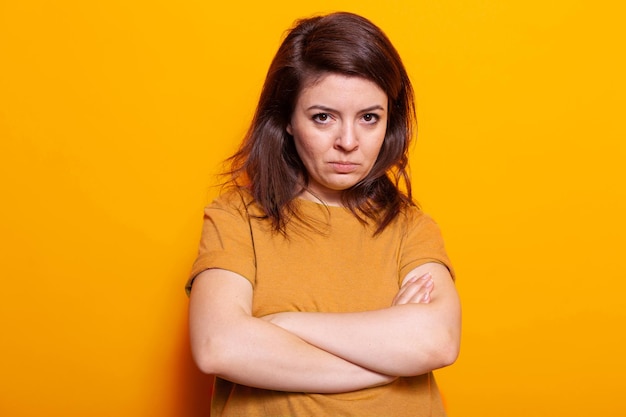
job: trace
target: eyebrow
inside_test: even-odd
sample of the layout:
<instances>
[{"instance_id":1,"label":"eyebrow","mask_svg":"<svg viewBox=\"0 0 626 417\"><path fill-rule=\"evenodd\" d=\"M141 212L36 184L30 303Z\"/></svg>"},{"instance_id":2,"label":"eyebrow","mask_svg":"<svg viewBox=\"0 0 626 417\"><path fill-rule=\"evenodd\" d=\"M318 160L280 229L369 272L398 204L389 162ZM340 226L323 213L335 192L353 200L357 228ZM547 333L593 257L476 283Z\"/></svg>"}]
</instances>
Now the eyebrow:
<instances>
[{"instance_id":1,"label":"eyebrow","mask_svg":"<svg viewBox=\"0 0 626 417\"><path fill-rule=\"evenodd\" d=\"M306 109L307 111L312 110L319 110L331 112L337 112L337 110L323 105L315 105L311 106ZM385 111L384 107L380 105L374 105L369 107L368 107L359 111L359 113L372 112L370 111L379 110Z\"/></svg>"}]
</instances>

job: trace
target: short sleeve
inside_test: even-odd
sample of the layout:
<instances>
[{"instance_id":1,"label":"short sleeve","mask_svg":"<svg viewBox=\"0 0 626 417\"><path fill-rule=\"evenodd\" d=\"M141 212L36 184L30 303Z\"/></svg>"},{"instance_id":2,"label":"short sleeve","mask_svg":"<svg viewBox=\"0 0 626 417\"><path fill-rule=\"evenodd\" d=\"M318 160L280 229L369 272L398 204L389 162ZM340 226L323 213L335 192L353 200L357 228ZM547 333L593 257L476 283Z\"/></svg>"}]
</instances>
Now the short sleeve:
<instances>
[{"instance_id":1,"label":"short sleeve","mask_svg":"<svg viewBox=\"0 0 626 417\"><path fill-rule=\"evenodd\" d=\"M407 212L405 231L400 257L400 282L413 269L423 264L430 262L436 262L442 264L447 267L454 280L455 274L445 248L444 241L439 226L431 217L417 209Z\"/></svg>"},{"instance_id":2,"label":"short sleeve","mask_svg":"<svg viewBox=\"0 0 626 417\"><path fill-rule=\"evenodd\" d=\"M204 209L204 217L202 231L197 258L193 264L190 275L185 287L186 293L190 294L194 278L202 271L213 268L218 268L237 273L250 281L254 285L256 268L253 244L246 208L238 192L231 192L217 199Z\"/></svg>"}]
</instances>

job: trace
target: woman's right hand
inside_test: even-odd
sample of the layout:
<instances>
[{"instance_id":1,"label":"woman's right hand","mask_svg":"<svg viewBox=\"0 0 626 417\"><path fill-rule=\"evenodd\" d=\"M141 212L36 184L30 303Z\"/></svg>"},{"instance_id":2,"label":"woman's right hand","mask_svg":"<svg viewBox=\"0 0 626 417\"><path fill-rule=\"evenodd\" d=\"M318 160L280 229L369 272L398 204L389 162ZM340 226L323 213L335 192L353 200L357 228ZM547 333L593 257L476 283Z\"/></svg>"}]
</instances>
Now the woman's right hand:
<instances>
[{"instance_id":1,"label":"woman's right hand","mask_svg":"<svg viewBox=\"0 0 626 417\"><path fill-rule=\"evenodd\" d=\"M417 304L421 303L426 304L430 302L431 298L431 294L434 288L434 285L432 277L430 273L425 274L421 276L406 277L392 303L393 306L405 304Z\"/></svg>"}]
</instances>

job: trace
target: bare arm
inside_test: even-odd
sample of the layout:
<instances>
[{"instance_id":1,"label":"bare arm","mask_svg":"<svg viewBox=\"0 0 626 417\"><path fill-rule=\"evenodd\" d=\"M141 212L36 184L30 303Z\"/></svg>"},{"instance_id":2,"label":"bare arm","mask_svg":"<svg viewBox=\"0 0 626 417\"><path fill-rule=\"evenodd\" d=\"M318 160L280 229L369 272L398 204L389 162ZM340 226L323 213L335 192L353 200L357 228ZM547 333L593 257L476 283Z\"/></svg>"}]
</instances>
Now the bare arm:
<instances>
[{"instance_id":1,"label":"bare arm","mask_svg":"<svg viewBox=\"0 0 626 417\"><path fill-rule=\"evenodd\" d=\"M203 271L195 280L190 298L189 318L192 353L197 364L204 372L217 375L227 380L249 386L284 391L325 393L346 392L389 383L396 378L377 373L349 362L308 343L291 333L266 321L251 316L253 287L245 278L232 272L218 269Z\"/></svg>"},{"instance_id":2,"label":"bare arm","mask_svg":"<svg viewBox=\"0 0 626 417\"><path fill-rule=\"evenodd\" d=\"M290 312L267 316L268 320L316 346L358 365L387 375L406 376L418 375L450 364L456 360L459 351L461 323L459 298L447 268L437 263L427 263L415 269L405 277L403 286L391 307L379 310L353 313L326 313ZM433 277L431 290L425 290L421 282L411 279L428 273Z\"/></svg>"}]
</instances>

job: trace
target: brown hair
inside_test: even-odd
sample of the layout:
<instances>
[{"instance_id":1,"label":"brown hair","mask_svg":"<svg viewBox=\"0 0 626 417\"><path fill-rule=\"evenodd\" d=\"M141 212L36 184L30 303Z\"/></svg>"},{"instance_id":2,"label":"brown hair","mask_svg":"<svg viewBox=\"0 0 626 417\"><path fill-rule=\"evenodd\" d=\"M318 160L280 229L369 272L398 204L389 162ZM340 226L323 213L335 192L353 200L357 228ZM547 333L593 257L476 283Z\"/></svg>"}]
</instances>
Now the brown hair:
<instances>
[{"instance_id":1,"label":"brown hair","mask_svg":"<svg viewBox=\"0 0 626 417\"><path fill-rule=\"evenodd\" d=\"M360 220L366 222L363 216L376 221L378 234L399 214L403 207L412 205L410 180L407 173L408 149L415 124L415 112L412 86L398 53L384 33L366 18L350 13L341 12L301 20L287 33L269 68L256 111L250 127L238 152L229 158L232 183L248 188L257 203L272 222L275 230L282 231L290 217L298 215L293 202L308 182L308 174L296 151L293 139L286 131L300 91L309 83L328 73L362 77L375 83L388 95L389 119L385 138L377 159L370 173L358 183L341 193L343 202ZM399 187L404 183L404 191Z\"/></svg>"}]
</instances>

